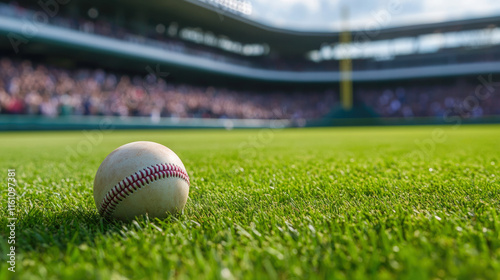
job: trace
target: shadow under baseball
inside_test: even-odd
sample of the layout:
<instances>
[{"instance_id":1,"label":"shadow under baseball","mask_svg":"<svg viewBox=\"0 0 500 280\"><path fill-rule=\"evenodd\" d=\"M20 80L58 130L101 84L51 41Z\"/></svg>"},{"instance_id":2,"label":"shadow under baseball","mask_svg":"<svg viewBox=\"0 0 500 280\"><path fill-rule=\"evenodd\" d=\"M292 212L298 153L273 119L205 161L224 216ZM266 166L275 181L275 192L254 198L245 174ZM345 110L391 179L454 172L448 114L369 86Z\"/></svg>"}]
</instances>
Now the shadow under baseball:
<instances>
[{"instance_id":1,"label":"shadow under baseball","mask_svg":"<svg viewBox=\"0 0 500 280\"><path fill-rule=\"evenodd\" d=\"M134 221L126 222L115 220L107 220L101 217L95 209L70 208L54 212L48 212L34 207L28 212L19 217L15 224L16 228L16 250L18 254L34 251L44 251L49 248L58 247L63 253L69 245L74 246L78 246L82 244L89 246L94 246L97 239L104 238L110 234L123 232L125 228L132 229ZM175 222L175 217L171 216L162 221L163 224ZM139 224L148 219L145 217L140 217L135 219ZM1 228L7 229L7 226ZM148 222L154 222L153 220Z\"/></svg>"}]
</instances>

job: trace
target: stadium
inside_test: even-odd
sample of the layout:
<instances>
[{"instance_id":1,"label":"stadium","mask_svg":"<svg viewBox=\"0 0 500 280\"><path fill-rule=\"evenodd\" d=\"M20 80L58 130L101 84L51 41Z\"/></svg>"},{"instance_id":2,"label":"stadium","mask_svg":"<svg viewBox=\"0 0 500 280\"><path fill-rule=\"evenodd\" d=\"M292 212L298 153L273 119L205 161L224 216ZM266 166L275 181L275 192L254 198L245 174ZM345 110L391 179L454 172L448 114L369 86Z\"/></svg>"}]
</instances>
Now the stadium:
<instances>
[{"instance_id":1,"label":"stadium","mask_svg":"<svg viewBox=\"0 0 500 280\"><path fill-rule=\"evenodd\" d=\"M353 19L354 10L338 4L333 9L339 28L324 31L274 25L257 18L261 11L256 0L103 1L55 0L37 1L0 1L0 123L1 165L7 177L2 190L1 279L376 279L497 279L500 272L500 188L499 177L500 69L500 13L403 24L393 23L409 4L399 0L381 5L358 25ZM130 222L110 221L100 216L93 198L98 166L114 149L134 141L154 141L170 148L183 160L190 192L182 216L173 214L164 219L142 216Z\"/></svg>"}]
</instances>

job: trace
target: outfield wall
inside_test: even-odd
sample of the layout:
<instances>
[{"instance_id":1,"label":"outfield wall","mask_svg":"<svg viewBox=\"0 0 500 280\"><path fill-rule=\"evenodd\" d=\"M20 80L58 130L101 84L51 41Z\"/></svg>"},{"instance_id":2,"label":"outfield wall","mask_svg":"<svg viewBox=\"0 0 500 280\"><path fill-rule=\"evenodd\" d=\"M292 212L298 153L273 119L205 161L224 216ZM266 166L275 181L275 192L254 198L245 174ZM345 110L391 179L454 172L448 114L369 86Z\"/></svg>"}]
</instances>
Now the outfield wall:
<instances>
[{"instance_id":1,"label":"outfield wall","mask_svg":"<svg viewBox=\"0 0 500 280\"><path fill-rule=\"evenodd\" d=\"M479 118L475 119L466 119L458 117L442 118L415 118L411 119L391 118L335 118L305 121L275 120L208 119L192 118L165 118L153 119L149 117L115 117L93 116L70 116L53 118L37 116L15 115L0 115L0 131L57 130L75 130L98 129L102 130L113 129L244 129L281 128L306 126L307 127L364 126L389 126L412 125L451 125L474 124L500 124L500 116Z\"/></svg>"},{"instance_id":2,"label":"outfield wall","mask_svg":"<svg viewBox=\"0 0 500 280\"><path fill-rule=\"evenodd\" d=\"M249 128L282 128L291 126L290 120L249 120L227 119L173 118L159 118L155 119L150 117L121 117L99 116L70 116L50 118L51 117L18 115L0 115L0 131L33 130L58 130L109 129L191 129L195 128L218 129Z\"/></svg>"}]
</instances>

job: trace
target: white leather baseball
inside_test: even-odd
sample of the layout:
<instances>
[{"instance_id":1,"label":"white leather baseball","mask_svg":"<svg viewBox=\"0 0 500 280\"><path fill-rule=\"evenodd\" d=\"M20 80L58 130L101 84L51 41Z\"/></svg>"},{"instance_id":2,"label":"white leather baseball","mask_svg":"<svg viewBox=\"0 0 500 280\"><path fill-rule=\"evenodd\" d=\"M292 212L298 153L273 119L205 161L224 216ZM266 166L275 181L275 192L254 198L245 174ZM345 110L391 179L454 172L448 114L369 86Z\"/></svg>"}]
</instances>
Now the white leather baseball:
<instances>
[{"instance_id":1,"label":"white leather baseball","mask_svg":"<svg viewBox=\"0 0 500 280\"><path fill-rule=\"evenodd\" d=\"M104 217L128 221L145 214L152 218L165 218L169 213L174 214L182 211L187 201L189 190L189 177L181 160L172 150L158 143L141 141L127 144L118 148L108 155L101 164L96 174L94 182L94 200L100 214Z\"/></svg>"}]
</instances>

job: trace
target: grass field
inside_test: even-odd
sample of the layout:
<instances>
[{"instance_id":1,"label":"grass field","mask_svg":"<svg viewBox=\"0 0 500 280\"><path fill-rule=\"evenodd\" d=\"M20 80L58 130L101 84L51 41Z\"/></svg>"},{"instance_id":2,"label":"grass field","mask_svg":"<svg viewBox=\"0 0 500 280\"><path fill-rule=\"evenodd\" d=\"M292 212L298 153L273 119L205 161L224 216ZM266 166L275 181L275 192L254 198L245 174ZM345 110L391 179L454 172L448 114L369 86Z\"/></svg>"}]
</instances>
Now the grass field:
<instances>
[{"instance_id":1,"label":"grass field","mask_svg":"<svg viewBox=\"0 0 500 280\"><path fill-rule=\"evenodd\" d=\"M147 131L33 132L0 134L2 192L0 242L1 254L0 279L170 279L368 279L500 279L500 126L463 126L456 129L449 127L400 127L222 131ZM120 145L137 140L155 141L172 148L182 159L191 178L190 197L182 216L162 221L142 218L130 223L107 224L97 214L92 195L93 178L98 167L107 154ZM16 273L8 272L7 176L7 168L15 168L17 181Z\"/></svg>"}]
</instances>

